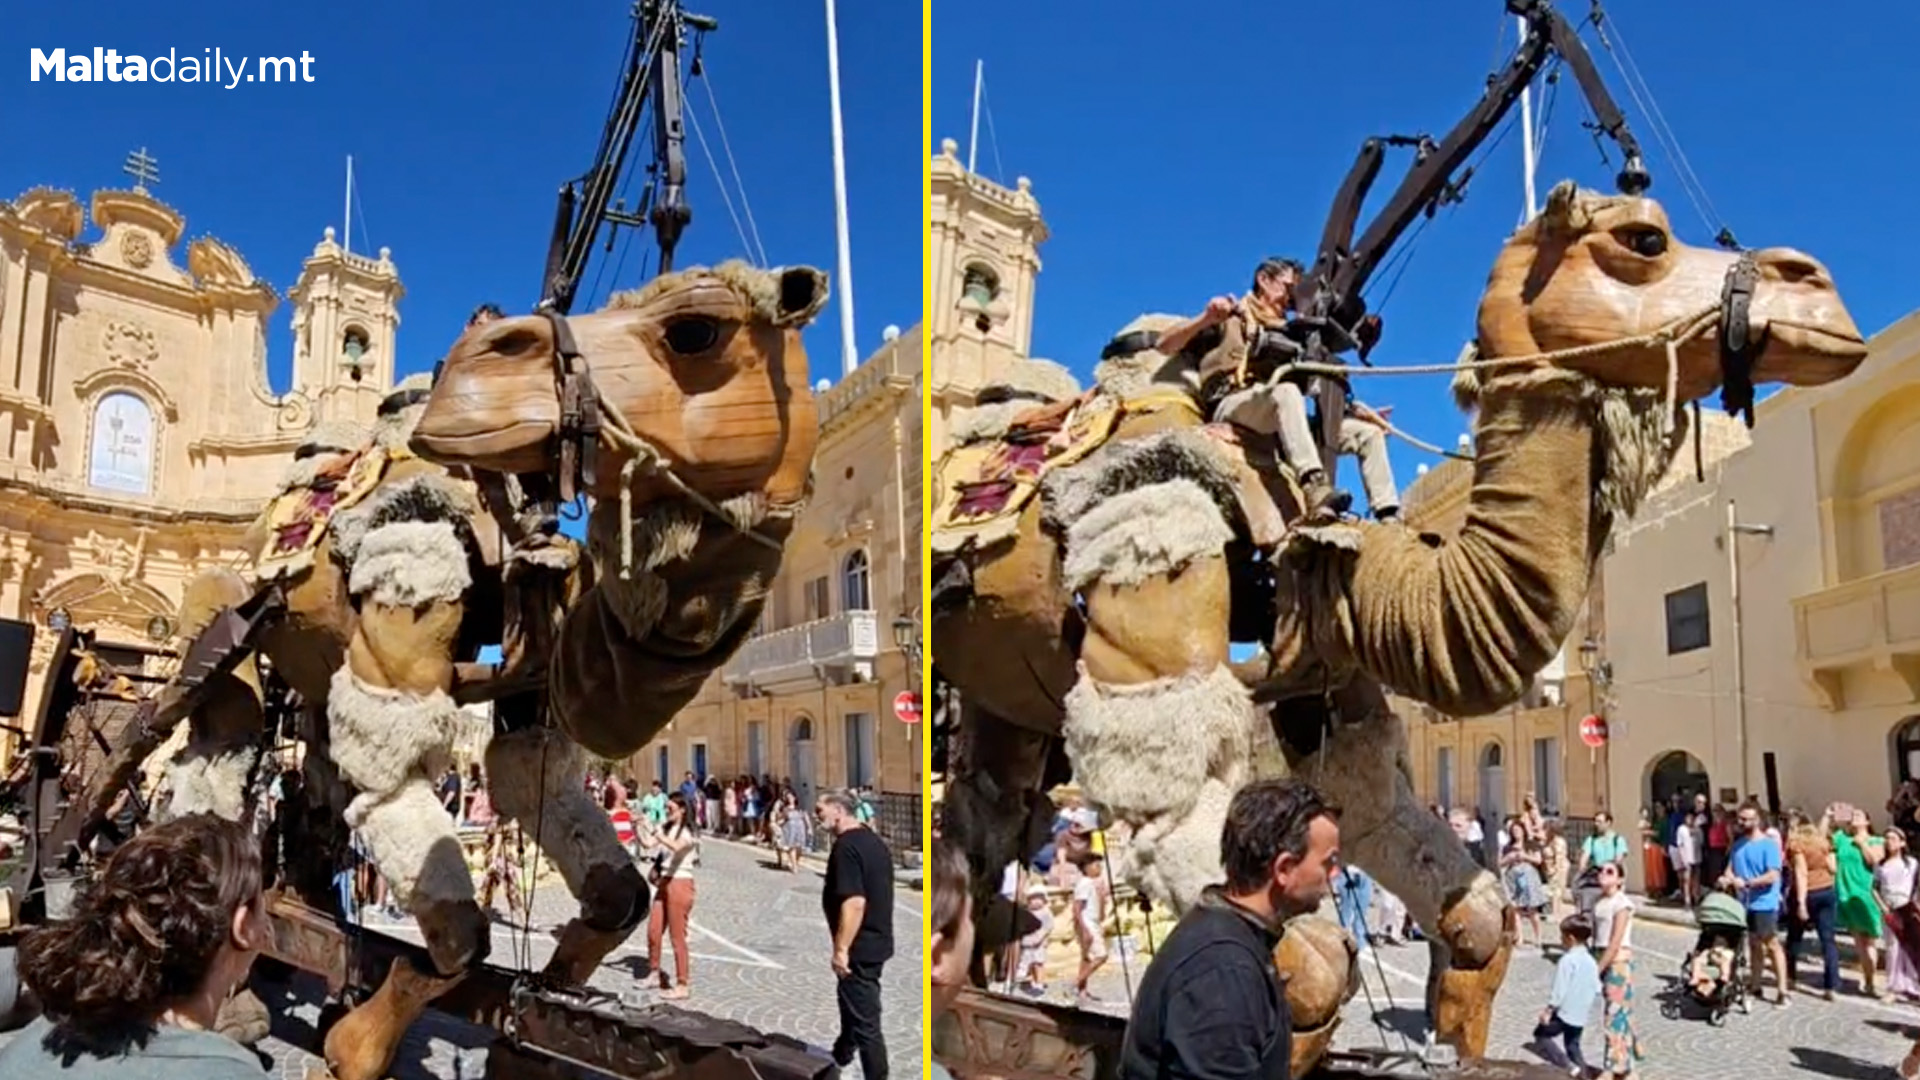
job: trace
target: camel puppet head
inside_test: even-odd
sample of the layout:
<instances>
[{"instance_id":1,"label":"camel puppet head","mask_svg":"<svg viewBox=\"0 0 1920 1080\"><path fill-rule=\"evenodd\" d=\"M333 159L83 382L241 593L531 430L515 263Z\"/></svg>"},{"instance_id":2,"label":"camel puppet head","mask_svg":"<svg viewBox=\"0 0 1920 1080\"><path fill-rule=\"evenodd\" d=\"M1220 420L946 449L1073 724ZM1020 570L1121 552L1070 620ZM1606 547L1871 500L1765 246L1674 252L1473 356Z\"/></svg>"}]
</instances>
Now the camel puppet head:
<instances>
[{"instance_id":1,"label":"camel puppet head","mask_svg":"<svg viewBox=\"0 0 1920 1080\"><path fill-rule=\"evenodd\" d=\"M668 273L633 291L616 295L604 309L564 320L593 388L690 488L716 499L758 493L774 506L795 503L805 494L819 431L800 331L822 310L828 295L827 275L812 267L757 268L730 262ZM563 433L563 395L556 321L538 314L494 320L469 329L450 350L410 441L415 453L438 463L511 473L550 472ZM631 446L602 438L590 494L604 499L618 494L622 464L634 454ZM648 487L643 475L637 501L666 494L665 486Z\"/></svg>"},{"instance_id":2,"label":"camel puppet head","mask_svg":"<svg viewBox=\"0 0 1920 1080\"><path fill-rule=\"evenodd\" d=\"M1543 212L1511 237L1495 262L1478 313L1479 350L1484 357L1517 356L1621 341L1718 308L1738 254L1687 245L1675 237L1662 206L1651 198L1602 195L1565 181L1553 188ZM1751 371L1752 383L1814 386L1846 377L1863 361L1867 348L1823 264L1791 248L1768 248L1751 253L1756 274L1747 318L1757 347ZM1664 389L1668 375L1665 347L1651 346L1599 352L1558 362L1608 385ZM1679 347L1675 397L1684 401L1702 397L1723 383L1718 332L1710 329Z\"/></svg>"}]
</instances>

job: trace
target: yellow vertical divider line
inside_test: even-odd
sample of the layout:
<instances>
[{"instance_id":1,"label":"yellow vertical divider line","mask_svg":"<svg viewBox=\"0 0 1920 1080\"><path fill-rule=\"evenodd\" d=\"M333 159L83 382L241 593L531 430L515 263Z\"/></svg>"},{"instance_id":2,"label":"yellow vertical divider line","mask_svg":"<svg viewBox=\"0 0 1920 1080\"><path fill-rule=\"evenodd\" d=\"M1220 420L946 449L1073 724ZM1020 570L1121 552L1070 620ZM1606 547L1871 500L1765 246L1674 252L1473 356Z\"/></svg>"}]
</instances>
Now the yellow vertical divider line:
<instances>
[{"instance_id":1,"label":"yellow vertical divider line","mask_svg":"<svg viewBox=\"0 0 1920 1080\"><path fill-rule=\"evenodd\" d=\"M921 515L920 648L921 762L922 838L922 882L929 881L928 868L933 856L931 787L932 783L931 684L932 657L929 640L932 480L931 320L932 292L931 205L932 125L932 0L923 0L922 116L923 124L923 308L919 326L922 337L921 406ZM921 903L923 929L921 1021L921 1054L923 1075L932 1075L932 906L930 892L923 892Z\"/></svg>"}]
</instances>

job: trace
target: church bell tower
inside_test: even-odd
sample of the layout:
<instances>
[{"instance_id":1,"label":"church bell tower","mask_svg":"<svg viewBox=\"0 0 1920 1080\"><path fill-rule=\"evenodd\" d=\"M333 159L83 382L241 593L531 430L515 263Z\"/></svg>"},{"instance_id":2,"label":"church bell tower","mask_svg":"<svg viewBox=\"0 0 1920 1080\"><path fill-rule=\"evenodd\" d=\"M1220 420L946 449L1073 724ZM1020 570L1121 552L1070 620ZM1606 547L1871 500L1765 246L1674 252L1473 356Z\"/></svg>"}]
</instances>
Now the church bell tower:
<instances>
[{"instance_id":1,"label":"church bell tower","mask_svg":"<svg viewBox=\"0 0 1920 1080\"><path fill-rule=\"evenodd\" d=\"M292 385L314 400L316 421L344 420L370 424L395 379L395 340L399 318L396 304L405 295L388 248L381 248L377 258L354 254L336 242L334 229L330 226L304 263L300 277L289 294L293 309L295 348Z\"/></svg>"}]
</instances>

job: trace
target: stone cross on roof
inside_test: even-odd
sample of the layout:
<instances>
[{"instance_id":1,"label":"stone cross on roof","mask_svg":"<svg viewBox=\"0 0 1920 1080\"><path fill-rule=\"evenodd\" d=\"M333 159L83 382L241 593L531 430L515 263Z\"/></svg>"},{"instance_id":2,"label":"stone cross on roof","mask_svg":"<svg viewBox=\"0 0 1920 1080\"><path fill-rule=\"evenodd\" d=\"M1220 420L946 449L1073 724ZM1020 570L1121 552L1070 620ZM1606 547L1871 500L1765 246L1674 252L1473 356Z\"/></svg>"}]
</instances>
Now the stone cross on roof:
<instances>
[{"instance_id":1,"label":"stone cross on roof","mask_svg":"<svg viewBox=\"0 0 1920 1080\"><path fill-rule=\"evenodd\" d=\"M135 191L144 194L148 183L158 183L160 178L157 159L150 156L144 146L128 155L122 171L136 179Z\"/></svg>"}]
</instances>

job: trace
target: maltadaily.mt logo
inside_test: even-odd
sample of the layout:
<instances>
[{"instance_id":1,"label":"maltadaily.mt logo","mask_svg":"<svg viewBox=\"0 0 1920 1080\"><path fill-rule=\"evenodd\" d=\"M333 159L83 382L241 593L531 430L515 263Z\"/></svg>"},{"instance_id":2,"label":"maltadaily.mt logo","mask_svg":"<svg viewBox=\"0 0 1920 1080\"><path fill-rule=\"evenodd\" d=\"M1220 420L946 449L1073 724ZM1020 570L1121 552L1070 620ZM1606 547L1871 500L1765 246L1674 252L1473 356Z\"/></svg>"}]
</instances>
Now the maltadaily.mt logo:
<instances>
[{"instance_id":1,"label":"maltadaily.mt logo","mask_svg":"<svg viewBox=\"0 0 1920 1080\"><path fill-rule=\"evenodd\" d=\"M314 82L311 53L303 49L298 58L289 56L229 57L216 47L197 54L180 55L176 49L150 58L101 47L70 53L60 47L50 52L36 47L30 50L30 81L40 82L45 77L64 82L168 82L226 84L229 89L243 82Z\"/></svg>"}]
</instances>

